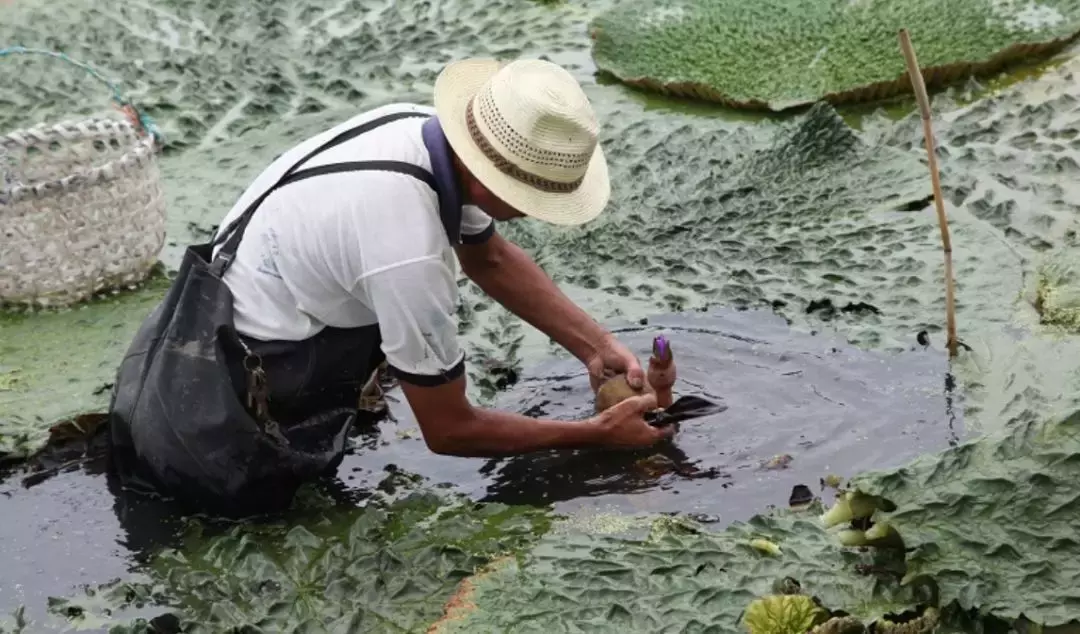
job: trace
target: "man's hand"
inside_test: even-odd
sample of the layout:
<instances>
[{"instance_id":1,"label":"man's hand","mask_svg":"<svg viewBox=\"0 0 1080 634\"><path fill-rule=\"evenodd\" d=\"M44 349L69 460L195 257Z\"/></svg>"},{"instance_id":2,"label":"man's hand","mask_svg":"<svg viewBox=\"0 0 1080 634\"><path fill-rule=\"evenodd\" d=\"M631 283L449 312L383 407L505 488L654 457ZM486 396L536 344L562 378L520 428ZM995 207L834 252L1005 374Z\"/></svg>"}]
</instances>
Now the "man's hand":
<instances>
[{"instance_id":1,"label":"man's hand","mask_svg":"<svg viewBox=\"0 0 1080 634\"><path fill-rule=\"evenodd\" d=\"M585 362L593 391L596 392L604 381L614 374L625 373L630 386L635 389L643 389L645 380L645 374L636 356L610 333L606 333L596 350Z\"/></svg>"},{"instance_id":2,"label":"man's hand","mask_svg":"<svg viewBox=\"0 0 1080 634\"><path fill-rule=\"evenodd\" d=\"M651 426L643 419L643 415L657 407L656 396L650 392L643 395L631 397L622 401L599 414L594 419L599 428L603 446L614 448L632 449L649 447L664 439L672 437L676 430L676 425L668 425L659 428Z\"/></svg>"}]
</instances>

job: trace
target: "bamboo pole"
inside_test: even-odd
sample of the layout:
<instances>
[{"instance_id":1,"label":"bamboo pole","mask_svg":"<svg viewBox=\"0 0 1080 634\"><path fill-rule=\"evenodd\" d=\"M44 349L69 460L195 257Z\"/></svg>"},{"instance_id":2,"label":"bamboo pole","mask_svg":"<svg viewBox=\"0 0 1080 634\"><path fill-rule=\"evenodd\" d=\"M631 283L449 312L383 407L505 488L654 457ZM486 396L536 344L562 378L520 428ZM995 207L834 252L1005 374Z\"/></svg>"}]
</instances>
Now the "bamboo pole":
<instances>
[{"instance_id":1,"label":"bamboo pole","mask_svg":"<svg viewBox=\"0 0 1080 634\"><path fill-rule=\"evenodd\" d=\"M956 334L954 288L952 264L952 248L949 230L945 212L936 157L935 144L931 122L931 112L926 88L907 29L900 29L899 40L906 62L908 72L921 114L925 143L931 176L933 194L943 245L945 269L947 340L950 359L956 356L958 343Z\"/></svg>"}]
</instances>

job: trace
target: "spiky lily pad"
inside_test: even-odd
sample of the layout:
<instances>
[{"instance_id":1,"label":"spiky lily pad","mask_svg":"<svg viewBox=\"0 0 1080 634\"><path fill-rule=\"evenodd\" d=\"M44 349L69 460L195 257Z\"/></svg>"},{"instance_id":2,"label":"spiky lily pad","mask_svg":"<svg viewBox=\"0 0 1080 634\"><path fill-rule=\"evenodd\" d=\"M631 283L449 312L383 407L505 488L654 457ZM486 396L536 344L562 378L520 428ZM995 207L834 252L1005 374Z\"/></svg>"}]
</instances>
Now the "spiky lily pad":
<instances>
[{"instance_id":1,"label":"spiky lily pad","mask_svg":"<svg viewBox=\"0 0 1080 634\"><path fill-rule=\"evenodd\" d=\"M183 2L164 0L106 6L91 0L23 0L7 5L0 1L0 48L10 43L65 52L76 60L90 64L119 85L124 95L157 120L172 151L229 138L296 116L338 109L358 109L379 101L428 98L434 77L444 64L462 55L556 55L568 49L584 49L581 29L566 29L567 20L584 21L586 12L579 1L554 7L511 0L451 0L437 3L401 2L375 3L364 0L304 0L297 2L220 3L214 0ZM51 58L31 56L0 57L0 131L100 110L109 106L109 90L82 70Z\"/></svg>"},{"instance_id":2,"label":"spiky lily pad","mask_svg":"<svg viewBox=\"0 0 1080 634\"><path fill-rule=\"evenodd\" d=\"M542 539L532 552L471 580L468 607L449 610L438 623L438 632L566 632L575 626L598 632L652 631L663 632L738 632L743 609L757 598L773 593L776 587L795 586L800 592L817 597L828 610L842 610L866 622L895 619L893 615L936 603L955 616L957 607L1010 621L1022 616L1050 627L1075 620L1080 599L1080 542L1074 531L1080 519L1075 483L1080 477L1080 417L1079 413L1045 424L1019 424L1004 432L920 460L908 467L857 478L859 490L884 496L898 507L892 513L876 515L899 531L911 552L844 548L814 515L822 510L780 511L737 524L720 533L669 530L653 540L632 540L586 535ZM762 554L750 545L757 538L769 539L784 549L780 556Z\"/></svg>"},{"instance_id":3,"label":"spiky lily pad","mask_svg":"<svg viewBox=\"0 0 1080 634\"><path fill-rule=\"evenodd\" d=\"M980 441L966 444L937 456L923 456L907 467L890 472L855 478L853 487L883 497L898 506L894 512L876 514L877 522L888 523L902 538L907 549L905 580L930 579L939 587L943 604L956 601L960 606L1012 620L1022 616L1048 626L1062 625L1080 617L1080 539L1075 528L1080 525L1080 496L1075 483L1080 481L1080 411L1051 424L1023 423Z\"/></svg>"},{"instance_id":4,"label":"spiky lily pad","mask_svg":"<svg viewBox=\"0 0 1080 634\"><path fill-rule=\"evenodd\" d=\"M1044 56L1061 49L1080 30L1080 3L1075 0L1047 0L1039 3L1014 0L934 0L897 2L888 0L679 0L661 3L635 0L619 3L595 20L591 28L597 65L627 83L665 92L746 107L780 110L825 99L835 103L875 100L911 90L897 36L899 29L908 28L928 85L938 85L971 73L982 75L998 71L1011 61Z\"/></svg>"},{"instance_id":5,"label":"spiky lily pad","mask_svg":"<svg viewBox=\"0 0 1080 634\"><path fill-rule=\"evenodd\" d=\"M82 596L50 599L51 613L69 617L72 626L106 622L113 632L146 632L145 619L130 619L127 611L154 605L157 612L167 612L188 632L256 631L271 632L417 632L434 620L458 583L494 557L504 556L527 546L550 527L550 517L544 510L500 505L477 506L456 497L416 491L390 503L380 500L363 509L331 508L288 523L238 525L219 535L204 535L202 526L193 527L181 550L168 549L155 556L143 577L86 589Z\"/></svg>"}]
</instances>

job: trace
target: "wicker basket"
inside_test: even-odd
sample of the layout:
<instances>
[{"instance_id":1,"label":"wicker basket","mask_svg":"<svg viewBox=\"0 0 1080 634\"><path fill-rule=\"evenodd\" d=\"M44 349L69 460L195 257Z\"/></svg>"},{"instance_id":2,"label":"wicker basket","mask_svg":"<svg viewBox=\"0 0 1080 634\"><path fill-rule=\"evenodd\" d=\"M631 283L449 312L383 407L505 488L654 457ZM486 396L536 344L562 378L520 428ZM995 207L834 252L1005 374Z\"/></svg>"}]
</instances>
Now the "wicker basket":
<instances>
[{"instance_id":1,"label":"wicker basket","mask_svg":"<svg viewBox=\"0 0 1080 634\"><path fill-rule=\"evenodd\" d=\"M156 158L157 138L138 125L138 116L130 116L135 122L118 118L99 117L41 125L8 133L0 139L0 304L44 307L68 305L88 299L97 293L144 280L157 262L165 237L165 201Z\"/></svg>"}]
</instances>

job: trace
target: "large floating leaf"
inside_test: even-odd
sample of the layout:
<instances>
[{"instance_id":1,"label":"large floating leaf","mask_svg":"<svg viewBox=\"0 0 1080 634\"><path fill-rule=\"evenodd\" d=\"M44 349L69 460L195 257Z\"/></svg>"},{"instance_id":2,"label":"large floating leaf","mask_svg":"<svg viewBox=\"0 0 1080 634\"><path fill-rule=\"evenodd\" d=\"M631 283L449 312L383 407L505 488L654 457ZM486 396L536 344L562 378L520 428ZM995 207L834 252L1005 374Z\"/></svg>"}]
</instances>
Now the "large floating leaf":
<instances>
[{"instance_id":1,"label":"large floating leaf","mask_svg":"<svg viewBox=\"0 0 1080 634\"><path fill-rule=\"evenodd\" d=\"M592 31L596 63L625 82L665 92L722 102L730 105L780 110L825 99L835 103L879 99L910 89L904 61L897 40L897 30L908 27L928 84L944 83L970 73L987 74L1001 69L1006 62L1048 54L1061 48L1080 28L1080 4L1074 0L1048 0L1040 3L1009 0L765 0L753 3L736 0L680 0L662 3L634 0L618 4L594 20Z\"/></svg>"},{"instance_id":2,"label":"large floating leaf","mask_svg":"<svg viewBox=\"0 0 1080 634\"><path fill-rule=\"evenodd\" d=\"M871 142L853 131L827 104L820 104L784 126L732 131L701 123L630 125L611 139L607 152L619 166L612 211L575 233L556 233L529 246L557 280L615 295L650 299L664 310L681 311L712 303L739 306L769 306L801 324L819 320L842 322L846 336L860 345L906 347L920 330L938 331L944 320L943 260L939 233L930 203L930 178L917 150L909 152ZM994 228L963 213L950 216L953 237L958 319L966 331L1012 320L1011 295L1021 291L1021 257L1002 240Z\"/></svg>"},{"instance_id":3,"label":"large floating leaf","mask_svg":"<svg viewBox=\"0 0 1080 634\"><path fill-rule=\"evenodd\" d=\"M897 530L911 552L843 547L835 533L825 529L814 507L759 516L719 533L671 530L644 541L590 535L546 537L526 557L505 561L469 581L467 599L453 603L439 623L439 632L565 631L738 632L743 609L758 597L794 589L817 598L830 611L842 610L864 621L891 620L933 603L956 616L955 607L1010 621L1022 617L1049 626L1067 623L1080 615L1080 507L1075 483L1080 477L1080 413L1046 424L1026 424L921 460L909 467L864 476L855 483L859 491L882 496L896 509L891 513L878 512L874 518ZM778 548L754 548L754 540L766 539Z\"/></svg>"},{"instance_id":4,"label":"large floating leaf","mask_svg":"<svg viewBox=\"0 0 1080 634\"><path fill-rule=\"evenodd\" d=\"M0 315L0 460L24 457L39 450L49 439L49 427L59 421L90 410L103 411L108 402L116 364L130 343L130 337L143 318L160 299L168 283L167 277L155 275L136 290L107 295L76 307Z\"/></svg>"},{"instance_id":5,"label":"large floating leaf","mask_svg":"<svg viewBox=\"0 0 1080 634\"><path fill-rule=\"evenodd\" d=\"M170 0L106 5L88 0L27 0L0 7L0 47L14 44L58 50L95 67L120 85L124 95L157 119L172 149L229 138L304 114L357 108L388 99L428 99L435 75L448 61L470 55L554 55L566 50L584 48L583 29L566 29L567 19L586 14L579 1L554 10L523 0L455 0L433 3L312 0L297 2L181 2ZM109 90L82 70L50 58L16 56L0 59L0 130L107 108Z\"/></svg>"},{"instance_id":6,"label":"large floating leaf","mask_svg":"<svg viewBox=\"0 0 1080 634\"><path fill-rule=\"evenodd\" d=\"M859 490L886 498L897 507L892 513L880 513L874 518L896 529L908 549L906 579L930 578L939 586L942 603L955 601L966 610L971 608L1009 620L1023 616L1039 624L1060 625L1080 618L1080 493L1075 485L1080 479L1080 411L1052 424L1024 423L982 441L966 444L937 456L924 456L905 468L855 479Z\"/></svg>"},{"instance_id":7,"label":"large floating leaf","mask_svg":"<svg viewBox=\"0 0 1080 634\"><path fill-rule=\"evenodd\" d=\"M364 509L331 508L282 522L238 525L221 534L205 535L201 526L194 526L180 550L168 549L155 556L142 578L89 589L85 596L51 600L53 614L69 617L74 626L105 622L122 628L127 610L150 605L190 632L252 631L271 632L417 632L434 620L458 583L494 557L508 555L524 547L549 528L550 518L543 510L499 505L478 505L434 493L414 492L392 503L374 502ZM144 632L144 618L132 621L127 631Z\"/></svg>"}]
</instances>

